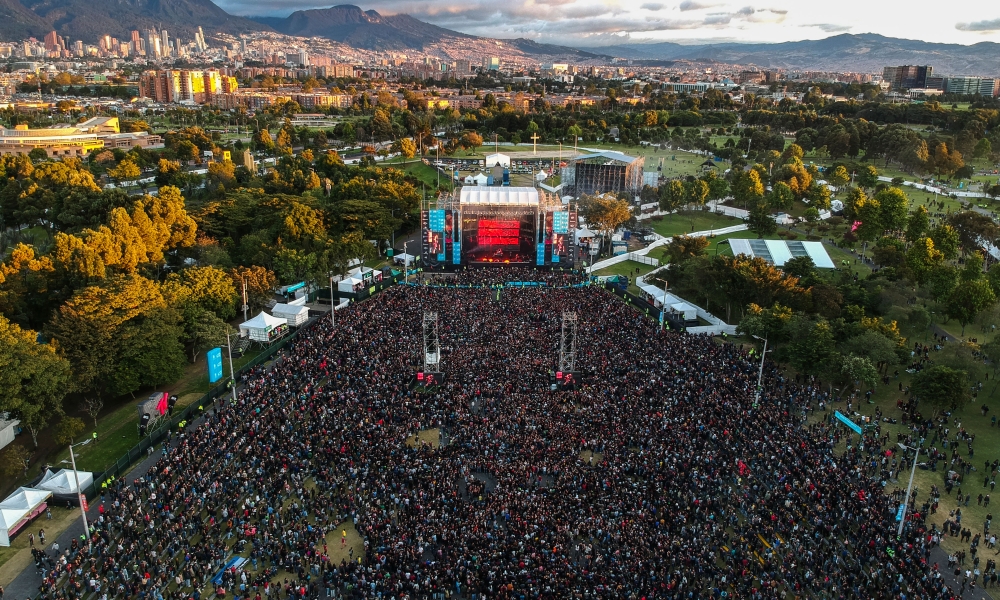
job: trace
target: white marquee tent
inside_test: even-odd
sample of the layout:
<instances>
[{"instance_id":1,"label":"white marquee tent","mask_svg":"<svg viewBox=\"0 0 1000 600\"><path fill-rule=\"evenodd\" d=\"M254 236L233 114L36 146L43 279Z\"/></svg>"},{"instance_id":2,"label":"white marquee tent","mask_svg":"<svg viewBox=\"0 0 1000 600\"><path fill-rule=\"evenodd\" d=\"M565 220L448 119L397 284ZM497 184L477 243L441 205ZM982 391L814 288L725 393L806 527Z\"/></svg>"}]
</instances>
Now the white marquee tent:
<instances>
[{"instance_id":1,"label":"white marquee tent","mask_svg":"<svg viewBox=\"0 0 1000 600\"><path fill-rule=\"evenodd\" d=\"M75 477L72 469L62 469L58 471L47 470L40 481L33 487L36 489L52 492L57 499L62 499L61 497L73 498L80 493L76 483L78 477L80 488L87 489L93 482L93 473L78 470Z\"/></svg>"},{"instance_id":2,"label":"white marquee tent","mask_svg":"<svg viewBox=\"0 0 1000 600\"><path fill-rule=\"evenodd\" d=\"M510 168L510 156L502 153L494 153L486 156L484 163L487 169L494 167L498 164L504 167Z\"/></svg>"},{"instance_id":3,"label":"white marquee tent","mask_svg":"<svg viewBox=\"0 0 1000 600\"><path fill-rule=\"evenodd\" d=\"M300 326L308 320L309 308L301 305L281 304L277 304L271 309L274 317L285 319L288 325L295 327Z\"/></svg>"},{"instance_id":4,"label":"white marquee tent","mask_svg":"<svg viewBox=\"0 0 1000 600\"><path fill-rule=\"evenodd\" d=\"M282 318L277 318L263 311L255 317L239 325L241 337L248 337L251 341L268 342L271 340L270 333L276 327L286 324L286 320Z\"/></svg>"},{"instance_id":5,"label":"white marquee tent","mask_svg":"<svg viewBox=\"0 0 1000 600\"><path fill-rule=\"evenodd\" d=\"M0 546L9 547L11 537L30 523L32 519L42 513L47 506L46 502L52 494L51 492L29 488L21 487L2 502L0 502Z\"/></svg>"}]
</instances>

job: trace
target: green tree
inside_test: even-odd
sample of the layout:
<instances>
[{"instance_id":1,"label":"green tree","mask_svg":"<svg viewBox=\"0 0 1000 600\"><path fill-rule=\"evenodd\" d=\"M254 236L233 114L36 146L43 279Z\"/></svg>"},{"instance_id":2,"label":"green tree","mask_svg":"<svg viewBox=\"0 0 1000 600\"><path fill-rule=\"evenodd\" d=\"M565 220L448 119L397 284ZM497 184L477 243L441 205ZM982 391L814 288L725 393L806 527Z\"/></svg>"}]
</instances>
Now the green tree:
<instances>
[{"instance_id":1,"label":"green tree","mask_svg":"<svg viewBox=\"0 0 1000 600\"><path fill-rule=\"evenodd\" d=\"M586 195L581 198L579 203L580 213L584 218L587 224L601 233L605 238L609 238L616 230L632 218L631 208L628 201L619 199L609 193L599 195Z\"/></svg>"},{"instance_id":2,"label":"green tree","mask_svg":"<svg viewBox=\"0 0 1000 600\"><path fill-rule=\"evenodd\" d=\"M685 191L686 201L688 205L703 206L709 194L710 189L707 183L701 180L696 179L685 184Z\"/></svg>"},{"instance_id":3,"label":"green tree","mask_svg":"<svg viewBox=\"0 0 1000 600\"><path fill-rule=\"evenodd\" d=\"M966 281L954 287L944 306L946 315L950 318L955 318L961 324L963 337L965 326L973 321L977 315L991 306L996 302L996 296L988 281L984 277L973 281Z\"/></svg>"},{"instance_id":4,"label":"green tree","mask_svg":"<svg viewBox=\"0 0 1000 600\"><path fill-rule=\"evenodd\" d=\"M913 377L912 389L920 402L926 402L939 410L946 409L953 410L969 397L967 376L966 372L941 365L937 365L922 370Z\"/></svg>"},{"instance_id":5,"label":"green tree","mask_svg":"<svg viewBox=\"0 0 1000 600\"><path fill-rule=\"evenodd\" d=\"M841 373L851 381L858 383L865 384L874 387L878 379L878 372L875 366L870 359L866 357L850 354L843 357L841 365Z\"/></svg>"},{"instance_id":6,"label":"green tree","mask_svg":"<svg viewBox=\"0 0 1000 600\"><path fill-rule=\"evenodd\" d=\"M27 476L28 464L32 454L21 444L13 443L0 450L0 474L6 480L11 481L20 476Z\"/></svg>"},{"instance_id":7,"label":"green tree","mask_svg":"<svg viewBox=\"0 0 1000 600\"><path fill-rule=\"evenodd\" d=\"M192 267L182 271L179 277L183 285L191 291L190 300L204 309L213 313L221 319L226 320L235 316L238 296L232 279L226 271L212 266ZM177 274L171 274L170 277L177 277Z\"/></svg>"},{"instance_id":8,"label":"green tree","mask_svg":"<svg viewBox=\"0 0 1000 600\"><path fill-rule=\"evenodd\" d=\"M772 208L780 210L787 210L792 208L795 199L795 195L790 186L786 182L779 181L772 186L772 190L768 196L768 203Z\"/></svg>"},{"instance_id":9,"label":"green tree","mask_svg":"<svg viewBox=\"0 0 1000 600\"><path fill-rule=\"evenodd\" d=\"M0 314L0 411L10 412L22 421L22 425L30 431L37 448L37 435L51 420L63 412L63 399L73 384L70 363L57 353L54 344L38 344L36 332L22 329Z\"/></svg>"},{"instance_id":10,"label":"green tree","mask_svg":"<svg viewBox=\"0 0 1000 600\"><path fill-rule=\"evenodd\" d=\"M234 284L237 294L241 294L244 285L246 286L248 310L254 314L263 309L276 291L278 282L274 272L264 267L255 265L248 267L240 266L233 268L229 272Z\"/></svg>"},{"instance_id":11,"label":"green tree","mask_svg":"<svg viewBox=\"0 0 1000 600\"><path fill-rule=\"evenodd\" d=\"M919 205L914 212L910 214L905 233L906 240L911 243L927 235L929 230L929 215L927 209L923 205Z\"/></svg>"},{"instance_id":12,"label":"green tree","mask_svg":"<svg viewBox=\"0 0 1000 600\"><path fill-rule=\"evenodd\" d=\"M957 257L960 240L959 235L955 228L947 224L940 224L931 229L929 237L933 240L935 248L939 249L942 253L944 259L951 260Z\"/></svg>"},{"instance_id":13,"label":"green tree","mask_svg":"<svg viewBox=\"0 0 1000 600\"><path fill-rule=\"evenodd\" d=\"M832 171L827 174L829 183L839 188L850 182L850 174L843 165L839 165Z\"/></svg>"},{"instance_id":14,"label":"green tree","mask_svg":"<svg viewBox=\"0 0 1000 600\"><path fill-rule=\"evenodd\" d=\"M788 346L788 358L793 367L800 372L813 375L818 375L824 372L830 360L835 355L835 342L832 329L826 320L813 322L803 317L795 317L790 324L792 331L790 336L791 340Z\"/></svg>"},{"instance_id":15,"label":"green tree","mask_svg":"<svg viewBox=\"0 0 1000 600\"><path fill-rule=\"evenodd\" d=\"M906 254L906 264L912 274L915 281L919 284L926 282L932 270L937 266L941 264L944 259L944 255L936 248L934 243L931 238L924 237L916 240Z\"/></svg>"},{"instance_id":16,"label":"green tree","mask_svg":"<svg viewBox=\"0 0 1000 600\"><path fill-rule=\"evenodd\" d=\"M873 189L878 183L878 171L874 166L868 165L858 170L855 180L859 186L868 189Z\"/></svg>"},{"instance_id":17,"label":"green tree","mask_svg":"<svg viewBox=\"0 0 1000 600\"><path fill-rule=\"evenodd\" d=\"M757 203L750 209L748 219L748 226L749 230L757 234L759 239L772 234L777 230L777 223L774 219L767 205L762 203Z\"/></svg>"},{"instance_id":18,"label":"green tree","mask_svg":"<svg viewBox=\"0 0 1000 600\"><path fill-rule=\"evenodd\" d=\"M733 188L734 197L737 202L744 206L756 206L764 195L764 186L757 171L751 169L750 171L737 175Z\"/></svg>"},{"instance_id":19,"label":"green tree","mask_svg":"<svg viewBox=\"0 0 1000 600\"><path fill-rule=\"evenodd\" d=\"M33 161L37 162L47 160L48 156L47 152L42 148L34 148L28 153L28 157Z\"/></svg>"},{"instance_id":20,"label":"green tree","mask_svg":"<svg viewBox=\"0 0 1000 600\"><path fill-rule=\"evenodd\" d=\"M668 212L672 212L677 210L683 206L687 199L683 182L679 180L671 180L659 187L659 207L661 211Z\"/></svg>"},{"instance_id":21,"label":"green tree","mask_svg":"<svg viewBox=\"0 0 1000 600\"><path fill-rule=\"evenodd\" d=\"M64 416L56 426L52 436L57 445L68 446L76 441L81 433L85 430L86 426L82 419L74 417Z\"/></svg>"},{"instance_id":22,"label":"green tree","mask_svg":"<svg viewBox=\"0 0 1000 600\"><path fill-rule=\"evenodd\" d=\"M705 254L709 243L707 238L699 236L694 236L676 235L665 245L664 254L670 263L676 263Z\"/></svg>"}]
</instances>

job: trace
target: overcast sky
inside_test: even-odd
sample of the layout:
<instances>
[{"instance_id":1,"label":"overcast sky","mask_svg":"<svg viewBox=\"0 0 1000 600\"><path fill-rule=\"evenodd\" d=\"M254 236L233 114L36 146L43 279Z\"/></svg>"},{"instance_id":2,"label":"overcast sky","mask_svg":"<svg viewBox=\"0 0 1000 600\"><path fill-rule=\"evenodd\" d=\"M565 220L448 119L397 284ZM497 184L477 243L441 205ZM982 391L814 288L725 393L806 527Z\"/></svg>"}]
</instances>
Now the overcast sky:
<instances>
[{"instance_id":1,"label":"overcast sky","mask_svg":"<svg viewBox=\"0 0 1000 600\"><path fill-rule=\"evenodd\" d=\"M888 36L936 42L970 44L982 41L1000 42L1000 3L995 0L847 0L826 1L778 0L751 3L725 0L377 0L359 4L363 10L375 9L383 15L405 13L440 26L475 35L500 38L524 37L544 42L589 45L619 42L624 38L690 42L711 40L773 42L823 38L840 33L876 33ZM221 7L235 14L284 16L297 9L320 8L335 4L326 0L215 0Z\"/></svg>"}]
</instances>

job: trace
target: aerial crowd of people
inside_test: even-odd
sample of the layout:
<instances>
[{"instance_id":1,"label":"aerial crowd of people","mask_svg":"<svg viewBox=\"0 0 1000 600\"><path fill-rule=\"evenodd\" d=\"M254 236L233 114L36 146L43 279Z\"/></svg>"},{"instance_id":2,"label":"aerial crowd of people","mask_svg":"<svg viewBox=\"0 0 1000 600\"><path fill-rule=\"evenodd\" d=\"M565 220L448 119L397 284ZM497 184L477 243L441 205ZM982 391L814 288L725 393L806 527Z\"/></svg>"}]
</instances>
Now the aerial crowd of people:
<instances>
[{"instance_id":1,"label":"aerial crowd of people","mask_svg":"<svg viewBox=\"0 0 1000 600\"><path fill-rule=\"evenodd\" d=\"M321 318L284 350L280 362L245 375L236 403L226 397L166 443L160 460L140 479L116 481L101 494L101 513L88 538L61 552L41 588L45 598L202 598L207 593L243 599L296 598L580 598L830 598L943 599L959 597L927 557L938 533L925 526L919 504L914 501L902 538L896 535L899 494L884 493L886 451L895 445L874 426L861 444L835 446L845 434L827 416L831 399L815 382L797 381L768 363L759 400L755 399L759 360L737 345L702 336L660 330L659 325L598 286L572 287L574 276L544 274L548 287L491 289L505 278L522 281L537 274L494 270L459 274L457 281L484 289L396 286L340 312L335 327ZM429 389L416 385L415 374L422 369L422 314L437 312L444 381ZM574 390L555 385L564 311L579 316L574 367L583 377ZM344 552L348 527L361 535L364 550Z\"/></svg>"}]
</instances>

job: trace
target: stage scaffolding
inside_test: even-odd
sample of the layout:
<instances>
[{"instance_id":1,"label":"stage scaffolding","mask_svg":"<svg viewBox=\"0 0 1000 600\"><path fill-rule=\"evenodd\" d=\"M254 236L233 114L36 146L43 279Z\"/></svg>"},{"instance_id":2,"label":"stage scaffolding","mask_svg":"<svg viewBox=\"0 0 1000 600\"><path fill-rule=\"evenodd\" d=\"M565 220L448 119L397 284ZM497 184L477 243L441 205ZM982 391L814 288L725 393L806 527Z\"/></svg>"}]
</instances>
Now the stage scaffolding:
<instances>
[{"instance_id":1,"label":"stage scaffolding","mask_svg":"<svg viewBox=\"0 0 1000 600\"><path fill-rule=\"evenodd\" d=\"M423 372L428 373L435 373L440 372L440 360L441 356L439 335L438 332L438 312L425 311L423 314L422 326L423 338Z\"/></svg>"},{"instance_id":2,"label":"stage scaffolding","mask_svg":"<svg viewBox=\"0 0 1000 600\"><path fill-rule=\"evenodd\" d=\"M576 312L564 311L562 315L562 323L560 344L559 365L558 371L561 373L571 373L576 371L575 364L577 345L577 334L578 316Z\"/></svg>"}]
</instances>

